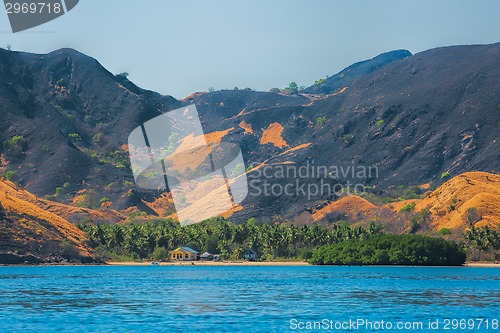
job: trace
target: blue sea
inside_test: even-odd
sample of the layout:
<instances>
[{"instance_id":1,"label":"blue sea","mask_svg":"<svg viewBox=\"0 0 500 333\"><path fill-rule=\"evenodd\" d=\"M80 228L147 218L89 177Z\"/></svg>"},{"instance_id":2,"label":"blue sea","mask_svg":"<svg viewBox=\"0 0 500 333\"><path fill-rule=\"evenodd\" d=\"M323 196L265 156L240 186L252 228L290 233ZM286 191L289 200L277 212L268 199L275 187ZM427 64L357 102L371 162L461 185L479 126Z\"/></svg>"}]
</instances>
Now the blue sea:
<instances>
[{"instance_id":1,"label":"blue sea","mask_svg":"<svg viewBox=\"0 0 500 333\"><path fill-rule=\"evenodd\" d=\"M100 266L66 267L0 267L0 332L251 332L500 332L500 268L391 267L189 267L183 266L133 267Z\"/></svg>"}]
</instances>

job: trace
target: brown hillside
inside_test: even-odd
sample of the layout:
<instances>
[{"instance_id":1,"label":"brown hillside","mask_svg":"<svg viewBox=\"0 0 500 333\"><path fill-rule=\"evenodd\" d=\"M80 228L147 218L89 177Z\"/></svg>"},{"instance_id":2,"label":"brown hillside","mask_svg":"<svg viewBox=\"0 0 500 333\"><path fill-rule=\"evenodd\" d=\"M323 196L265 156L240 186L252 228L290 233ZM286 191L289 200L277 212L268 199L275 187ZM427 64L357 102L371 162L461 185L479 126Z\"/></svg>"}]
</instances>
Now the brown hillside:
<instances>
[{"instance_id":1,"label":"brown hillside","mask_svg":"<svg viewBox=\"0 0 500 333\"><path fill-rule=\"evenodd\" d=\"M95 261L92 251L84 244L85 238L85 233L66 220L55 214L45 210L28 201L21 199L26 193L17 189L15 185L8 181L0 181L0 201L1 205L0 216L0 264L15 263L60 262L65 260L79 262L91 262Z\"/></svg>"},{"instance_id":2,"label":"brown hillside","mask_svg":"<svg viewBox=\"0 0 500 333\"><path fill-rule=\"evenodd\" d=\"M487 225L500 226L500 175L483 172L468 172L453 178L442 185L428 196L417 204L416 208L417 212L429 206L434 219L436 229L447 228L465 228L467 224L466 219L467 209L475 207L477 211L482 217L477 223L478 226Z\"/></svg>"},{"instance_id":3,"label":"brown hillside","mask_svg":"<svg viewBox=\"0 0 500 333\"><path fill-rule=\"evenodd\" d=\"M432 216L434 229L439 230L442 228L459 229L464 229L470 224L467 217L469 208L475 208L477 212L475 226L481 226L488 225L496 227L500 226L500 175L483 172L466 172L451 179L432 192L425 198L421 200L409 200L391 204L392 209L397 211L407 204L414 202L416 213L428 207Z\"/></svg>"},{"instance_id":4,"label":"brown hillside","mask_svg":"<svg viewBox=\"0 0 500 333\"><path fill-rule=\"evenodd\" d=\"M369 216L373 216L377 211L377 206L371 203L365 199L358 196L347 196L331 203L317 211L312 215L312 218L315 222L322 221L330 214L336 212L343 214L350 219L354 220L362 218Z\"/></svg>"},{"instance_id":5,"label":"brown hillside","mask_svg":"<svg viewBox=\"0 0 500 333\"><path fill-rule=\"evenodd\" d=\"M54 201L42 199L31 193L23 189L19 188L15 189L8 185L4 189L5 184L13 184L9 182L5 182L0 184L1 191L5 191L23 201L28 202L44 210L59 216L60 217L71 222L76 223L84 219L90 219L95 222L105 221L113 223L117 223L123 221L126 217L117 211L109 209L101 210L95 210L61 203Z\"/></svg>"}]
</instances>

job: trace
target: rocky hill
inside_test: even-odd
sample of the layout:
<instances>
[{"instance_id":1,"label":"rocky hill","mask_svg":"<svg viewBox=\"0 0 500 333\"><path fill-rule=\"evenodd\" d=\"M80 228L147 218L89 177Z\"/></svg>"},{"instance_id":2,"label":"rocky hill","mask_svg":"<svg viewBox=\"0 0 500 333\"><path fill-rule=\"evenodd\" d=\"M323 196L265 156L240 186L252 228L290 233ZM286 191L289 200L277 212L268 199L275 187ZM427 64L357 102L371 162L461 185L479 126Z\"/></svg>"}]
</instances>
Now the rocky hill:
<instances>
[{"instance_id":1,"label":"rocky hill","mask_svg":"<svg viewBox=\"0 0 500 333\"><path fill-rule=\"evenodd\" d=\"M335 75L329 76L324 79L318 79L314 85L304 89L304 92L310 94L330 94L336 92L344 87L352 84L352 82L358 78L371 73L380 68L392 62L406 58L412 55L410 51L406 50L396 50L381 54L369 60L362 61L354 64L344 69Z\"/></svg>"},{"instance_id":2,"label":"rocky hill","mask_svg":"<svg viewBox=\"0 0 500 333\"><path fill-rule=\"evenodd\" d=\"M97 261L95 253L87 246L85 234L73 224L58 215L31 202L33 200L37 200L33 195L19 188L11 182L0 181L0 264L47 263L89 263ZM29 197L31 200L24 200Z\"/></svg>"},{"instance_id":3,"label":"rocky hill","mask_svg":"<svg viewBox=\"0 0 500 333\"><path fill-rule=\"evenodd\" d=\"M415 203L414 211L419 212L425 209L429 210L433 223L433 227L438 230L443 228L456 229L464 229L473 225L480 227L488 225L496 228L500 226L500 176L497 174L493 174L482 172L468 172L457 176L448 181L435 190L429 193L423 199L407 200L392 204L392 208L397 211L408 204Z\"/></svg>"},{"instance_id":4,"label":"rocky hill","mask_svg":"<svg viewBox=\"0 0 500 333\"><path fill-rule=\"evenodd\" d=\"M134 128L163 113L189 104L197 104L205 133L219 141L237 143L242 149L248 172L260 187L264 178L260 171L290 165L309 169L320 168L377 167L377 173L361 176L349 172L328 177L321 175L300 177L298 186L321 185L325 179L333 185L340 184L345 188L357 183L370 186L376 194L382 194L393 185L441 184L447 178L469 171L499 172L498 125L500 121L500 44L437 48L413 55L406 51L393 51L354 65L298 94L261 92L245 90L227 90L195 94L181 101L139 88L122 75L112 75L94 59L73 50L65 49L42 55L0 50L0 103L1 173L27 190L41 197L68 205L97 210L113 222L120 222L129 212L141 211L154 216L167 216L173 213L173 204L161 191L142 190L134 185L128 157L127 137ZM236 221L254 217L269 219L276 216L292 220L302 214L312 212L336 199L336 193L297 194L293 195L250 195L232 217ZM288 175L284 177L274 175L268 182L285 186L298 178ZM90 219L102 219L94 215Z\"/></svg>"},{"instance_id":5,"label":"rocky hill","mask_svg":"<svg viewBox=\"0 0 500 333\"><path fill-rule=\"evenodd\" d=\"M124 77L116 77L104 69L96 60L72 50L64 49L45 55L38 55L0 50L0 130L2 142L3 166L10 177L31 192L41 196L55 196L57 200L69 203L76 197L85 194L92 197L87 205L97 208L104 196L112 198L116 207L126 208L134 198L123 195L134 187L130 184L131 177L127 152L123 147L130 132L139 124L181 103L172 98L137 88ZM58 192L57 188L65 188Z\"/></svg>"},{"instance_id":6,"label":"rocky hill","mask_svg":"<svg viewBox=\"0 0 500 333\"><path fill-rule=\"evenodd\" d=\"M304 166L313 169L310 165L343 168L376 166L379 174L353 178L352 172L331 181L345 185L347 181L373 186L381 193L390 186L403 185L418 185L430 182L439 185L446 177L474 170L498 172L500 151L497 128L500 121L500 97L495 92L500 90L500 44L481 46L462 46L433 49L389 64L348 84L335 93L315 99L306 95L288 96L296 99L294 105L278 100L282 95L260 93L268 100L267 107L251 107L243 102L250 100L243 92L225 91L197 96L189 101L198 104L209 130L231 129L224 139L242 145L247 162L272 166L293 164L297 167ZM236 215L245 218L253 216L291 215L295 216L325 200L333 200L336 196L318 195L307 198L303 196L261 195L249 198L249 207ZM273 179L268 182L284 186L296 180L293 176L287 179ZM321 177L309 176L299 182L307 184L320 184ZM303 102L304 97L309 97L309 101Z\"/></svg>"},{"instance_id":7,"label":"rocky hill","mask_svg":"<svg viewBox=\"0 0 500 333\"><path fill-rule=\"evenodd\" d=\"M404 200L395 199L390 203L376 205L368 201L374 198L368 195L362 197L353 195L344 197L314 211L310 217L312 221L325 225L340 221L344 221L357 225L368 226L370 222L379 222L386 226L387 231L396 232L408 232L411 227L411 220L421 224L414 232L421 230L427 232L448 229L458 232L462 232L473 225L477 227L489 226L495 228L500 227L500 175L483 172L466 172L450 179L434 190L429 189L427 184L423 184L418 188L422 189L420 198Z\"/></svg>"}]
</instances>

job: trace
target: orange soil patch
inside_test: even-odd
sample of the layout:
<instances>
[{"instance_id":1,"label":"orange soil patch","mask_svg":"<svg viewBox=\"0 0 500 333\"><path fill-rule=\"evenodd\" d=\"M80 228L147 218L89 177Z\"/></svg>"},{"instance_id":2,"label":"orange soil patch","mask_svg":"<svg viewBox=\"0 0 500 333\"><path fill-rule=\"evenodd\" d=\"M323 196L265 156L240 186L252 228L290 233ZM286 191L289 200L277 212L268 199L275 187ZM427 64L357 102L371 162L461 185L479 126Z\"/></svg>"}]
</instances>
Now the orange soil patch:
<instances>
[{"instance_id":1,"label":"orange soil patch","mask_svg":"<svg viewBox=\"0 0 500 333\"><path fill-rule=\"evenodd\" d=\"M244 108L244 110L243 108L241 112L240 110L240 113L235 117L239 117L246 114L246 108Z\"/></svg>"},{"instance_id":2,"label":"orange soil patch","mask_svg":"<svg viewBox=\"0 0 500 333\"><path fill-rule=\"evenodd\" d=\"M168 212L174 210L173 201L170 192L166 192L161 194L158 198L156 198L153 202L143 201L143 203L153 210L159 216L164 216L168 215Z\"/></svg>"},{"instance_id":3,"label":"orange soil patch","mask_svg":"<svg viewBox=\"0 0 500 333\"><path fill-rule=\"evenodd\" d=\"M196 221L202 219L207 219L215 216L230 217L235 213L244 209L244 207L238 204L234 204L229 195L228 189L228 185L225 179L221 177L214 177L205 181L197 183L185 184L178 194L185 193L185 203L176 208L181 212L182 217L192 221ZM168 217L179 220L178 213L173 213ZM229 179L229 184L233 184L236 180L244 175L238 177ZM223 213L220 213L221 209L225 209Z\"/></svg>"},{"instance_id":4,"label":"orange soil patch","mask_svg":"<svg viewBox=\"0 0 500 333\"><path fill-rule=\"evenodd\" d=\"M188 189L186 197L186 204L192 204L198 201L203 200L208 197L210 197L212 192L220 187L222 191L227 191L220 194L227 197L228 195L226 184L226 180L220 175L211 177L207 180L195 184L190 188Z\"/></svg>"},{"instance_id":5,"label":"orange soil patch","mask_svg":"<svg viewBox=\"0 0 500 333\"><path fill-rule=\"evenodd\" d=\"M344 93L348 88L349 87L344 87L339 91L337 92L332 94L332 96L338 95Z\"/></svg>"},{"instance_id":6,"label":"orange soil patch","mask_svg":"<svg viewBox=\"0 0 500 333\"><path fill-rule=\"evenodd\" d=\"M228 218L230 217L237 212L241 211L245 208L244 207L240 205L236 205L231 209L222 214L220 214L221 217Z\"/></svg>"},{"instance_id":7,"label":"orange soil patch","mask_svg":"<svg viewBox=\"0 0 500 333\"><path fill-rule=\"evenodd\" d=\"M231 128L221 131L212 132L207 134L205 134L205 138L208 144L211 145L215 145L220 143L223 137L227 135L229 133L234 130L234 127L231 127Z\"/></svg>"},{"instance_id":8,"label":"orange soil patch","mask_svg":"<svg viewBox=\"0 0 500 333\"><path fill-rule=\"evenodd\" d=\"M185 201L189 205L185 208L177 212L182 216L183 220L186 219L192 221L191 223L210 218L219 214L221 209L225 211L229 210L233 208L228 192L227 186L225 185L210 188L213 189L201 196L191 197ZM190 194L197 191L191 191ZM203 184L200 186L204 186L207 184ZM185 221L178 221L182 223Z\"/></svg>"},{"instance_id":9,"label":"orange soil patch","mask_svg":"<svg viewBox=\"0 0 500 333\"><path fill-rule=\"evenodd\" d=\"M246 121L241 121L239 124L239 126L243 129L244 129L246 134L253 134L253 130L251 124L244 122Z\"/></svg>"},{"instance_id":10,"label":"orange soil patch","mask_svg":"<svg viewBox=\"0 0 500 333\"><path fill-rule=\"evenodd\" d=\"M429 189L431 184L429 183L424 183L426 184L423 184L419 187L424 190L425 190Z\"/></svg>"},{"instance_id":11,"label":"orange soil patch","mask_svg":"<svg viewBox=\"0 0 500 333\"><path fill-rule=\"evenodd\" d=\"M214 146L220 143L223 137L225 136L235 128L233 127L226 130L213 132L207 134L196 136L192 135L192 134L182 139L181 143L174 153L170 156L173 156L173 168L182 172L188 168L195 170L207 157L211 150L210 146Z\"/></svg>"},{"instance_id":12,"label":"orange soil patch","mask_svg":"<svg viewBox=\"0 0 500 333\"><path fill-rule=\"evenodd\" d=\"M199 97L208 93L205 92L196 92L188 96L181 100L181 101L185 101L196 98L197 97Z\"/></svg>"},{"instance_id":13,"label":"orange soil patch","mask_svg":"<svg viewBox=\"0 0 500 333\"><path fill-rule=\"evenodd\" d=\"M329 214L336 211L341 212L351 218L355 218L359 216L364 217L373 215L378 211L378 207L365 199L361 197L357 196L347 196L331 203L317 211L312 215L312 219L316 222L322 220Z\"/></svg>"},{"instance_id":14,"label":"orange soil patch","mask_svg":"<svg viewBox=\"0 0 500 333\"><path fill-rule=\"evenodd\" d=\"M286 155L302 149L308 148L313 143L304 143L306 144L302 144L285 151L286 152L281 153L280 156L282 155Z\"/></svg>"},{"instance_id":15,"label":"orange soil patch","mask_svg":"<svg viewBox=\"0 0 500 333\"><path fill-rule=\"evenodd\" d=\"M180 152L194 148L200 146L208 144L209 145L215 145L221 142L222 138L235 129L233 127L226 130L213 132L202 135L195 136L191 134L181 140L181 143L174 153Z\"/></svg>"},{"instance_id":16,"label":"orange soil patch","mask_svg":"<svg viewBox=\"0 0 500 333\"><path fill-rule=\"evenodd\" d=\"M282 125L276 122L270 125L267 129L263 129L263 134L261 140L260 139L260 144L265 144L270 143L274 145L279 148L282 148L288 146L288 145L282 136L282 133L284 129Z\"/></svg>"}]
</instances>

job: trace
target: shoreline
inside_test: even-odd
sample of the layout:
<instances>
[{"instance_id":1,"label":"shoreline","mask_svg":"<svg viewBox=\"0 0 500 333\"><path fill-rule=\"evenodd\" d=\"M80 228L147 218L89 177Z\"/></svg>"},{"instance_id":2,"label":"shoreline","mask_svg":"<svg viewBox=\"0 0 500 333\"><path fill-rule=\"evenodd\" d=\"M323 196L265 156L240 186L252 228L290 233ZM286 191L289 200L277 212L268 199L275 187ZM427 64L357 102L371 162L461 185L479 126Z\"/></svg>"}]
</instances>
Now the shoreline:
<instances>
[{"instance_id":1,"label":"shoreline","mask_svg":"<svg viewBox=\"0 0 500 333\"><path fill-rule=\"evenodd\" d=\"M225 262L203 261L181 261L177 262L160 262L159 266L165 266L177 267L181 266L188 267L202 266L207 267L263 267L287 267L299 266L303 267L308 266L316 266L304 261L273 261L269 262L249 261L229 261ZM86 266L99 266L103 267L108 266L143 266L145 267L150 266L154 267L151 261L136 262L130 261L121 262L113 261L108 262L83 264L79 263L66 263L62 264L56 263L26 264L0 264L0 267L35 267L39 266L44 267ZM500 268L500 262L467 262L461 266L417 266L395 265L355 265L352 267L454 267L477 268ZM323 265L328 266L350 267L349 265Z\"/></svg>"},{"instance_id":2,"label":"shoreline","mask_svg":"<svg viewBox=\"0 0 500 333\"><path fill-rule=\"evenodd\" d=\"M464 265L464 267L469 267L494 268L500 268L500 262L471 262L467 263L467 261Z\"/></svg>"},{"instance_id":3,"label":"shoreline","mask_svg":"<svg viewBox=\"0 0 500 333\"><path fill-rule=\"evenodd\" d=\"M303 261L281 261L269 262L247 261L229 261L225 262L203 261L180 261L178 262L160 262L159 266L184 266L188 267L197 266L207 266L211 267L222 266L313 266L307 262ZM146 262L106 262L105 265L114 266L152 266L151 260Z\"/></svg>"},{"instance_id":4,"label":"shoreline","mask_svg":"<svg viewBox=\"0 0 500 333\"><path fill-rule=\"evenodd\" d=\"M161 262L158 266L184 266L188 267L197 266L208 266L212 267L223 266L271 266L315 266L305 261L276 261L272 262L232 261L224 262L202 261L181 261L179 262ZM500 268L500 262L469 262L471 263L466 263L462 266L417 266L395 265L356 265L356 267L366 266L367 267L445 267L466 267L489 268ZM103 265L114 266L152 266L151 260L146 262L107 262ZM348 267L348 265L324 265L327 266L341 266Z\"/></svg>"}]
</instances>

